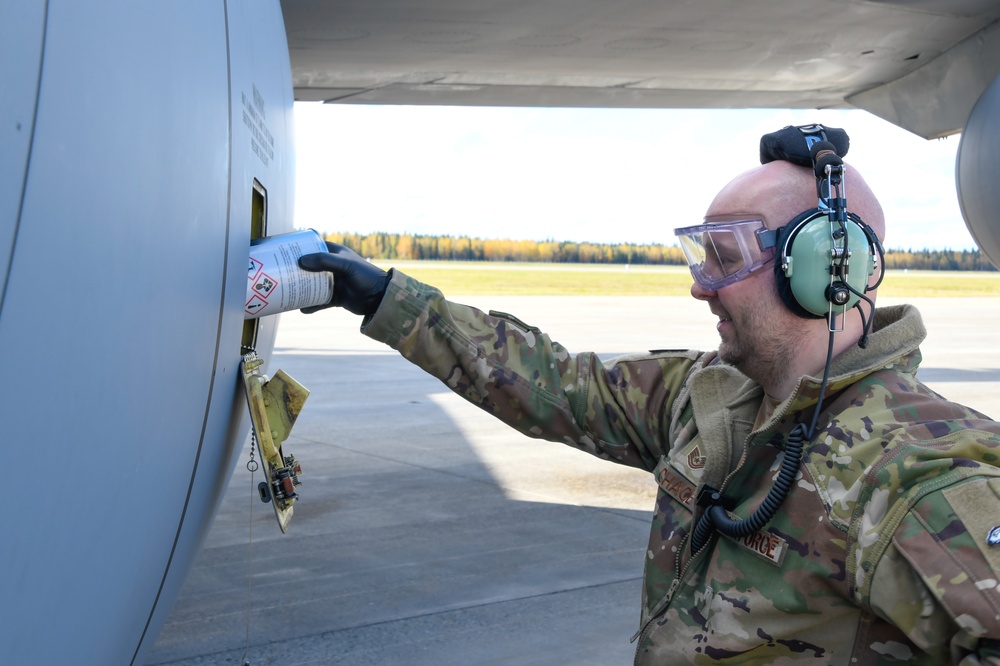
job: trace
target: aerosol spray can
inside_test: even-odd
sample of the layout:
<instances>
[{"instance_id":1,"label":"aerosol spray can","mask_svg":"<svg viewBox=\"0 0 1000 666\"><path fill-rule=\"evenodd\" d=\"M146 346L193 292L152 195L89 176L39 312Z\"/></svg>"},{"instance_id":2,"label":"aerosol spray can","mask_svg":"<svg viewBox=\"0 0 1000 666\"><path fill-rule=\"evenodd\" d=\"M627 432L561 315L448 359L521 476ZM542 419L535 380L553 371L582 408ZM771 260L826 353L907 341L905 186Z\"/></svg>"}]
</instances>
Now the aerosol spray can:
<instances>
[{"instance_id":1,"label":"aerosol spray can","mask_svg":"<svg viewBox=\"0 0 1000 666\"><path fill-rule=\"evenodd\" d=\"M326 244L318 232L310 229L262 238L251 242L250 250L245 311L245 319L253 319L282 312L328 303L332 299L334 281L333 274L328 272L315 273L302 270L297 262L302 255L327 251Z\"/></svg>"}]
</instances>

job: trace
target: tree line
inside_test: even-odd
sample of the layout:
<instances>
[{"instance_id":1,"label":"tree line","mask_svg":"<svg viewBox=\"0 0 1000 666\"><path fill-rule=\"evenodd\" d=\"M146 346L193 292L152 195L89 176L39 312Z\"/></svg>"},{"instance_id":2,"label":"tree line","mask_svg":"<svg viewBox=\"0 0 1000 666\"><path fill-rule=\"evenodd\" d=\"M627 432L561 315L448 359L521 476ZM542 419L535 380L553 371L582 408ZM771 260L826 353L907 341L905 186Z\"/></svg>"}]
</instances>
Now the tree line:
<instances>
[{"instance_id":1,"label":"tree line","mask_svg":"<svg viewBox=\"0 0 1000 666\"><path fill-rule=\"evenodd\" d=\"M372 234L326 233L325 239L347 246L366 258L385 260L448 260L471 261L668 265L686 265L683 253L677 245L621 243L611 244L547 240L543 241L498 239L486 239L464 236L379 233ZM967 271L993 271L997 270L980 250L897 250L886 251L885 264L888 269Z\"/></svg>"},{"instance_id":2,"label":"tree line","mask_svg":"<svg viewBox=\"0 0 1000 666\"><path fill-rule=\"evenodd\" d=\"M979 249L973 250L931 250L926 249L918 251L906 250L887 250L885 260L886 268L892 269L959 271L996 271L997 269Z\"/></svg>"}]
</instances>

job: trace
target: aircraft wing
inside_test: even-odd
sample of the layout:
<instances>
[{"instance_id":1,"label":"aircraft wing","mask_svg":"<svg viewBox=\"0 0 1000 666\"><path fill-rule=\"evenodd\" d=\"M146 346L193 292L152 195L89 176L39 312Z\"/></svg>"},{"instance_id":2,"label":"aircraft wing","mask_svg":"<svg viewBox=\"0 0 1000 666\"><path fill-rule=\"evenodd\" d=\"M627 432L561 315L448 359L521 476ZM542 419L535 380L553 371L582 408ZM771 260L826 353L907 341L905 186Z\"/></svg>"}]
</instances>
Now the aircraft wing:
<instances>
[{"instance_id":1,"label":"aircraft wing","mask_svg":"<svg viewBox=\"0 0 1000 666\"><path fill-rule=\"evenodd\" d=\"M722 0L673 1L537 0L531 3L496 0L343 0L332 2L282 1L297 100L350 104L400 104L682 108L822 108L859 107L928 139L961 131L978 97L1000 71L1000 4L992 0Z\"/></svg>"}]
</instances>

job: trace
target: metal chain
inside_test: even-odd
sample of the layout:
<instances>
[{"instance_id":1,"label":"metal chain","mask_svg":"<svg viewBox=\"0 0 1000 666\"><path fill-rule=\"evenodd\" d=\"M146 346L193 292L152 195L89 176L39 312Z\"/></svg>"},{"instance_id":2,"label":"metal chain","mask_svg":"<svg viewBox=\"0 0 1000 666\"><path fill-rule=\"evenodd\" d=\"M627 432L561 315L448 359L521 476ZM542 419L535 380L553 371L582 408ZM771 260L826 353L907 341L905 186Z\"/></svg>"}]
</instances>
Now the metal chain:
<instances>
[{"instance_id":1,"label":"metal chain","mask_svg":"<svg viewBox=\"0 0 1000 666\"><path fill-rule=\"evenodd\" d=\"M251 427L250 457L246 465L251 474L250 513L248 545L247 603L246 616L246 631L245 648L242 660L242 666L252 666L247 658L250 640L250 626L252 599L252 543L253 509L255 502L256 487L254 481L254 473L259 468L254 456L256 441L255 433Z\"/></svg>"},{"instance_id":2,"label":"metal chain","mask_svg":"<svg viewBox=\"0 0 1000 666\"><path fill-rule=\"evenodd\" d=\"M255 459L256 441L256 434L251 426L250 456L246 466L251 475L250 512L248 544L247 604L246 615L246 631L245 648L242 660L242 666L252 666L247 658L250 642L250 628L252 601L252 546L253 508L256 499L255 495L257 491L254 481L254 474L260 466ZM248 353L256 354L256 349L243 345L242 350Z\"/></svg>"}]
</instances>

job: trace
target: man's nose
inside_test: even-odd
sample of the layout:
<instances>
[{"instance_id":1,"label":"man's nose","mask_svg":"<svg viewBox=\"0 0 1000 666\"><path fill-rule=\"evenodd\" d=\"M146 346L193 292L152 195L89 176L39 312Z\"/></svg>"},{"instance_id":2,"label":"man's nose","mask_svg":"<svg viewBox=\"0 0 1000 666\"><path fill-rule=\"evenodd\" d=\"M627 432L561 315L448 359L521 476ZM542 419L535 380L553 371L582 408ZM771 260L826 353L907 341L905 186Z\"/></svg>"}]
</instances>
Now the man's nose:
<instances>
[{"instance_id":1,"label":"man's nose","mask_svg":"<svg viewBox=\"0 0 1000 666\"><path fill-rule=\"evenodd\" d=\"M696 299L706 301L715 296L717 292L716 290L710 290L703 287L696 281L694 281L691 286L690 291L691 295Z\"/></svg>"}]
</instances>

